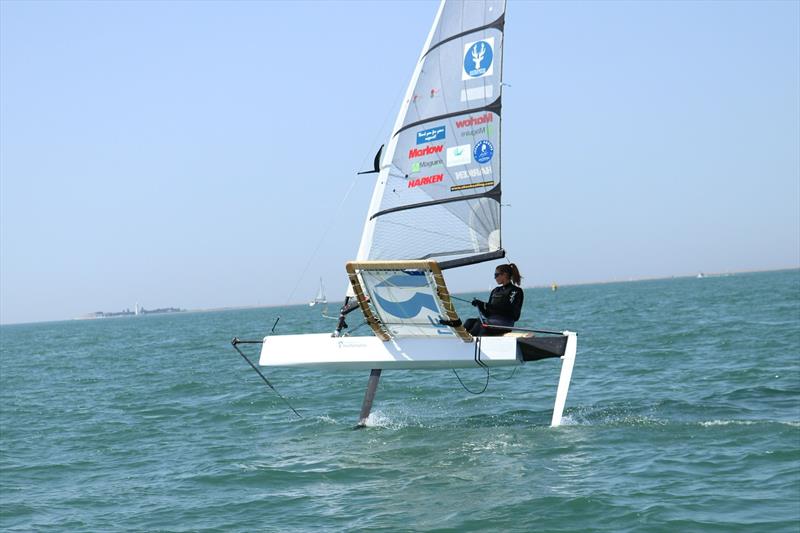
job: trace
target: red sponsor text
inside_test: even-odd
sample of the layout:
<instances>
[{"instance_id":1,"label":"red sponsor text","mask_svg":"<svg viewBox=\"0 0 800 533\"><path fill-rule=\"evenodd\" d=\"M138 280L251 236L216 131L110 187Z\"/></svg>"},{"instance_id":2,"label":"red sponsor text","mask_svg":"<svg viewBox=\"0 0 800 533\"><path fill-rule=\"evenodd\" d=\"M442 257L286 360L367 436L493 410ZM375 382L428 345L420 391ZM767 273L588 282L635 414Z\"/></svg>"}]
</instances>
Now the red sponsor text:
<instances>
[{"instance_id":1,"label":"red sponsor text","mask_svg":"<svg viewBox=\"0 0 800 533\"><path fill-rule=\"evenodd\" d=\"M418 157L439 153L443 151L443 145L431 145L420 149L416 148L410 149L408 158L411 159Z\"/></svg>"},{"instance_id":2,"label":"red sponsor text","mask_svg":"<svg viewBox=\"0 0 800 533\"><path fill-rule=\"evenodd\" d=\"M420 178L415 179L408 181L408 188L412 188L431 184L436 183L443 181L443 174L434 174L436 175L427 176Z\"/></svg>"},{"instance_id":3,"label":"red sponsor text","mask_svg":"<svg viewBox=\"0 0 800 533\"><path fill-rule=\"evenodd\" d=\"M466 119L462 120L457 120L456 123L457 128L470 127L477 125L485 124L493 122L493 114L490 112L488 112L483 115L476 117L470 117Z\"/></svg>"}]
</instances>

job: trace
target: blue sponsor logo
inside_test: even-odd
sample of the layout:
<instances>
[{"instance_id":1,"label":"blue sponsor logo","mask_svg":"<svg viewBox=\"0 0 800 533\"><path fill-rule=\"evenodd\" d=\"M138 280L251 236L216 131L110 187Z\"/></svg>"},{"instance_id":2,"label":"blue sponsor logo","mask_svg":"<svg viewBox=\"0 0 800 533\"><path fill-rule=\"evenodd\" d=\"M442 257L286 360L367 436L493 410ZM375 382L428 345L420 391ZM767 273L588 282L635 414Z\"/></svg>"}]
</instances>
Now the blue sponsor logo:
<instances>
[{"instance_id":1,"label":"blue sponsor logo","mask_svg":"<svg viewBox=\"0 0 800 533\"><path fill-rule=\"evenodd\" d=\"M428 287L428 282L423 272L407 272L393 276L375 286L374 296L377 304L386 312L396 317L403 319L413 318L419 315L423 308L438 314L438 308L434 297L430 294L422 292L415 292L411 298L403 301L395 301L386 299L379 294L379 288L403 288Z\"/></svg>"},{"instance_id":2,"label":"blue sponsor logo","mask_svg":"<svg viewBox=\"0 0 800 533\"><path fill-rule=\"evenodd\" d=\"M493 58L493 52L491 44L486 41L477 41L471 46L466 51L463 64L465 73L471 77L480 77L486 75L492 64Z\"/></svg>"},{"instance_id":3,"label":"blue sponsor logo","mask_svg":"<svg viewBox=\"0 0 800 533\"><path fill-rule=\"evenodd\" d=\"M493 149L493 145L487 140L482 140L477 143L473 151L474 160L482 164L488 163L492 159L494 150Z\"/></svg>"},{"instance_id":4,"label":"blue sponsor logo","mask_svg":"<svg viewBox=\"0 0 800 533\"><path fill-rule=\"evenodd\" d=\"M438 126L433 128L428 129L417 132L416 140L416 144L422 144L426 143L445 139L446 135L446 126Z\"/></svg>"}]
</instances>

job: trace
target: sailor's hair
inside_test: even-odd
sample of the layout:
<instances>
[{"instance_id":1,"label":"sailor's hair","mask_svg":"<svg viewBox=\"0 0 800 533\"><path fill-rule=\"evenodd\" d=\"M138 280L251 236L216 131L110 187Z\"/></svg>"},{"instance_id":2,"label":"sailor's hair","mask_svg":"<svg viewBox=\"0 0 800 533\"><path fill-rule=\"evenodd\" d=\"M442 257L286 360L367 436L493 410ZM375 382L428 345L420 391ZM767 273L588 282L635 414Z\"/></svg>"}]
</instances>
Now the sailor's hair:
<instances>
[{"instance_id":1,"label":"sailor's hair","mask_svg":"<svg viewBox=\"0 0 800 533\"><path fill-rule=\"evenodd\" d=\"M502 264L497 266L496 270L504 273L508 274L511 280L514 284L520 286L522 277L517 266L513 263L509 264Z\"/></svg>"}]
</instances>

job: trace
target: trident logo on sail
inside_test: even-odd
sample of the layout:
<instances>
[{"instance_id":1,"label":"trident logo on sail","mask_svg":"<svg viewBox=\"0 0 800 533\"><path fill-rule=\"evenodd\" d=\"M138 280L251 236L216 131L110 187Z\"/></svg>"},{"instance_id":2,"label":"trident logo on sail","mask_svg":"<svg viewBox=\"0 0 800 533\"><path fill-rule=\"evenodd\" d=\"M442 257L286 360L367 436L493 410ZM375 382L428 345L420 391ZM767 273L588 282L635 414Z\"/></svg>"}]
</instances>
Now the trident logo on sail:
<instances>
[{"instance_id":1,"label":"trident logo on sail","mask_svg":"<svg viewBox=\"0 0 800 533\"><path fill-rule=\"evenodd\" d=\"M484 42L480 42L480 52L478 52L478 45L477 43L473 46L472 51L472 59L475 65L474 70L479 70L481 67L481 63L484 57L486 49Z\"/></svg>"},{"instance_id":2,"label":"trident logo on sail","mask_svg":"<svg viewBox=\"0 0 800 533\"><path fill-rule=\"evenodd\" d=\"M462 80L466 80L490 76L493 74L493 54L494 38L490 37L484 40L472 42L465 45L463 67Z\"/></svg>"}]
</instances>

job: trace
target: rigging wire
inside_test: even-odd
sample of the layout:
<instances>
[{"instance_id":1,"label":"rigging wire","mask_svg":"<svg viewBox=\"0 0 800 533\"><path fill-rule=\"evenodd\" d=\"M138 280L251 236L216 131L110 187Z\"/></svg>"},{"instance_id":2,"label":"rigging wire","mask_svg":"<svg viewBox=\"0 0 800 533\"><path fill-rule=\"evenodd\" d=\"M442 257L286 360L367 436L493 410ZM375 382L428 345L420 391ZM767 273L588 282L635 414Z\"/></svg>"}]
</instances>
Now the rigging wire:
<instances>
[{"instance_id":1,"label":"rigging wire","mask_svg":"<svg viewBox=\"0 0 800 533\"><path fill-rule=\"evenodd\" d=\"M330 224L326 228L296 282L285 302L284 306L288 305L291 300L309 268L315 259L318 252L334 225ZM356 176L351 183L347 191L338 206L334 215L334 219L337 219L350 194L355 186L358 177Z\"/></svg>"},{"instance_id":2,"label":"rigging wire","mask_svg":"<svg viewBox=\"0 0 800 533\"><path fill-rule=\"evenodd\" d=\"M287 306L292 299L310 266L314 261L319 250L326 239L334 224L328 225L297 280L283 306ZM387 112L370 145L374 147L382 134L383 136L386 125L394 110L394 106L387 106ZM351 183L347 191L338 206L332 219L337 220L340 213L355 185L358 180L358 173ZM363 167L371 156L372 147L364 157L359 168ZM401 96L403 90L402 86L393 100L395 103Z\"/></svg>"}]
</instances>

